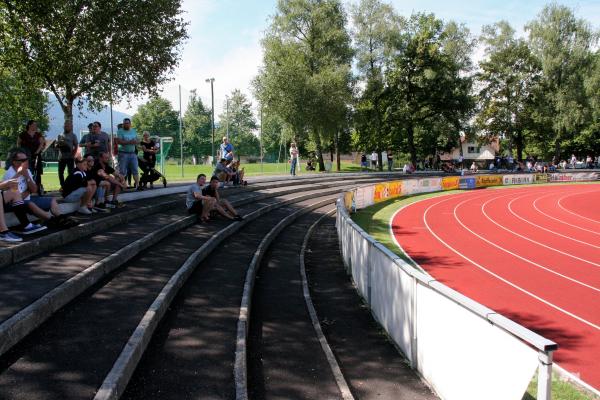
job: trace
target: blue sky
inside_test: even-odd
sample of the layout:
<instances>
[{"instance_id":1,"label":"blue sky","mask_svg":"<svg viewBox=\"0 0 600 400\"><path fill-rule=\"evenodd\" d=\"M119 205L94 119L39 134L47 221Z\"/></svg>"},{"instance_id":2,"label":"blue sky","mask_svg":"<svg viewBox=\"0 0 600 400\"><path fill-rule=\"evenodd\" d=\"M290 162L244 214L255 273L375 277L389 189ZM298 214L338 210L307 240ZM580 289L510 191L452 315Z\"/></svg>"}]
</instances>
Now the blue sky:
<instances>
[{"instance_id":1,"label":"blue sky","mask_svg":"<svg viewBox=\"0 0 600 400\"><path fill-rule=\"evenodd\" d=\"M204 102L210 105L210 85L205 82L205 78L214 77L216 120L222 110L226 95L236 88L251 96L250 82L257 73L262 57L260 41L269 24L269 19L276 9L277 0L258 0L254 1L232 0L183 0L185 19L189 21L189 40L184 44L181 62L173 77L173 81L164 88L163 96L172 101L174 107L178 107L178 85L181 85L184 111L190 90L196 89ZM462 1L454 0L439 1L433 0L388 0L400 14L408 16L413 12L421 11L432 12L441 19L448 20L452 19L467 26L474 35L478 35L483 25L490 24L503 19L508 20L518 33L523 34L523 27L528 21L533 20L548 1L534 0L503 0ZM600 29L600 0L571 0L558 2L573 9L578 17L586 19L596 29ZM121 104L116 109L133 114L138 105L143 103L147 99L137 99L129 105ZM355 1L343 1L347 6Z\"/></svg>"}]
</instances>

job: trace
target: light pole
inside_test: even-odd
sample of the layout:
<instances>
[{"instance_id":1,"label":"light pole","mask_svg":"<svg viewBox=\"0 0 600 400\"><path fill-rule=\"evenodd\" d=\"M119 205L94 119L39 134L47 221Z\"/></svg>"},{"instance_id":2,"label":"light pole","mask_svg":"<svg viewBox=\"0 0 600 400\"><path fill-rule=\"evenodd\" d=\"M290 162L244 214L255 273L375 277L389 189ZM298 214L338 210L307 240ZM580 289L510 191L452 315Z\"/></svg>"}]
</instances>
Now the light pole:
<instances>
[{"instance_id":1,"label":"light pole","mask_svg":"<svg viewBox=\"0 0 600 400\"><path fill-rule=\"evenodd\" d=\"M229 96L226 95L226 119L227 117L226 124L226 136L229 142Z\"/></svg>"},{"instance_id":2,"label":"light pole","mask_svg":"<svg viewBox=\"0 0 600 400\"><path fill-rule=\"evenodd\" d=\"M214 167L216 161L215 156L215 151L214 147L215 141L214 134L215 136L214 103L214 90L213 86L215 79L216 78L208 78L204 81L208 83L210 82L211 88L211 98L212 130L212 146L211 148L212 164Z\"/></svg>"}]
</instances>

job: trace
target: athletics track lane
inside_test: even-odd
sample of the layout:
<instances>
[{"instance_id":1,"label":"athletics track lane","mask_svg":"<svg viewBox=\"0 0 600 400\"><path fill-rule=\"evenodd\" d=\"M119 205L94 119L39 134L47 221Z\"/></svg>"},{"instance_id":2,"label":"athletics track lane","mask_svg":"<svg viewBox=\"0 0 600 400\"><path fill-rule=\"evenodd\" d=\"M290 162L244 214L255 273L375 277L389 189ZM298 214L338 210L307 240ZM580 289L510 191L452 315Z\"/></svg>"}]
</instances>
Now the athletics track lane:
<instances>
[{"instance_id":1,"label":"athletics track lane","mask_svg":"<svg viewBox=\"0 0 600 400\"><path fill-rule=\"evenodd\" d=\"M558 205L558 199L565 197L563 207L568 204L570 212L596 207L600 198L600 185L592 184L482 190L432 198L414 203L400 210L394 217L392 223L395 237L406 253L438 280L458 291L558 343L560 347L555 354L556 362L596 388L600 387L600 273L598 249L591 246L600 247L600 236L592 233L577 237L585 239L587 245L560 237L560 241L551 233L542 229L555 230L560 225L560 233L568 236L586 233L537 212L532 205L537 200L547 215L575 225L583 225L582 218L565 211ZM586 229L593 227L594 221L584 220ZM523 219L516 218L509 208L509 203L514 212ZM585 217L592 218L593 213L586 213ZM537 226L527 223L531 218ZM556 247L561 253L550 249Z\"/></svg>"}]
</instances>

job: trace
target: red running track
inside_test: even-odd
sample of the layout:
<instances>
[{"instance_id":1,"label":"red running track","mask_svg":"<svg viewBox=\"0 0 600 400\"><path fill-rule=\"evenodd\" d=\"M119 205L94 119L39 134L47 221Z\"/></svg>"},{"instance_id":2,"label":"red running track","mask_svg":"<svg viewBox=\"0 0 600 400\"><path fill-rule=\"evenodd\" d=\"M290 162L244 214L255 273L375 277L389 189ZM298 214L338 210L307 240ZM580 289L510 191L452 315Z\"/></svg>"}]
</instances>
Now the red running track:
<instances>
[{"instance_id":1,"label":"red running track","mask_svg":"<svg viewBox=\"0 0 600 400\"><path fill-rule=\"evenodd\" d=\"M407 254L437 280L559 344L559 349L555 354L555 361L562 367L578 376L593 387L600 389L600 184L566 185L503 189L488 189L432 198L414 203L402 209L393 217L392 226L395 238Z\"/></svg>"}]
</instances>

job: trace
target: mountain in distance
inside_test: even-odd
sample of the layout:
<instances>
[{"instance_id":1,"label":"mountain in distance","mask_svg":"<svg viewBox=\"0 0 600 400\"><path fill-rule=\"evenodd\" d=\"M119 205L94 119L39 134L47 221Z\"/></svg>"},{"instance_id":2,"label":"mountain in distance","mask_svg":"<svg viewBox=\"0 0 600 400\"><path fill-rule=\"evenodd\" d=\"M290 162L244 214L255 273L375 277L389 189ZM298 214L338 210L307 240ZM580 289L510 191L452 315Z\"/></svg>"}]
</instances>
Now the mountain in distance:
<instances>
[{"instance_id":1,"label":"mountain in distance","mask_svg":"<svg viewBox=\"0 0 600 400\"><path fill-rule=\"evenodd\" d=\"M95 121L99 121L102 125L102 130L108 133L111 133L110 125L111 117L110 108L107 106L98 112L92 112L87 109L87 101L84 100L84 104L81 112L74 104L73 115L73 132L80 138L80 131L87 131L88 124ZM63 132L64 116L63 112L58 102L54 96L49 94L48 97L48 105L47 112L49 120L49 127L45 135L47 139L55 139L59 134ZM117 124L122 123L123 118L131 118L131 115L113 110L113 131L117 133Z\"/></svg>"}]
</instances>

